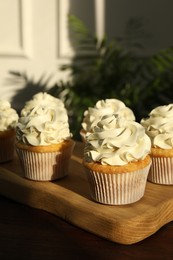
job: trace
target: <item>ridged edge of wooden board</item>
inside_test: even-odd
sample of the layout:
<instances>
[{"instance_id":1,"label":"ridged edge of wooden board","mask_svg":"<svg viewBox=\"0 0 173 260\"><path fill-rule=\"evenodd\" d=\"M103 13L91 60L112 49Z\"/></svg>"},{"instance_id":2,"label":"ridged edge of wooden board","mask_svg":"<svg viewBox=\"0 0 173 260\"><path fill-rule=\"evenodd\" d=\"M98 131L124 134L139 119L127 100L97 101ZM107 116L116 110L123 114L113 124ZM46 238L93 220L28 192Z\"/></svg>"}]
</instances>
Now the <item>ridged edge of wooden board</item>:
<instances>
[{"instance_id":1,"label":"ridged edge of wooden board","mask_svg":"<svg viewBox=\"0 0 173 260\"><path fill-rule=\"evenodd\" d=\"M102 205L91 200L89 193L88 183L82 164L83 144L77 143L70 163L69 176L61 180L52 182L43 182L31 181L24 178L17 156L14 160L15 161L0 165L0 193L4 196L34 208L41 209L53 214L61 218L74 225L101 237L111 241L123 244L132 244L140 241L148 237L154 233L167 223L173 220L173 186L167 186L154 184L147 182L145 196L139 201L130 205L114 206Z\"/></svg>"}]
</instances>

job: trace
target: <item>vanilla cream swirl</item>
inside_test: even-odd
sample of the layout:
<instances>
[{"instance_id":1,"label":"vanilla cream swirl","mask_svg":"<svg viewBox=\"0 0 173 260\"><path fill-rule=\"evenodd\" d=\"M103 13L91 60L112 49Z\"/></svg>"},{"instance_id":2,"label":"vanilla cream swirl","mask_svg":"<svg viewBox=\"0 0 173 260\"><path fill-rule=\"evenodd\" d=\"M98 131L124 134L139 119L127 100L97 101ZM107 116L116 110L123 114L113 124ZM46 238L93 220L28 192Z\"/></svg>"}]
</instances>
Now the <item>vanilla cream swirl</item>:
<instances>
[{"instance_id":1,"label":"vanilla cream swirl","mask_svg":"<svg viewBox=\"0 0 173 260\"><path fill-rule=\"evenodd\" d=\"M16 111L12 107L11 109L11 105L8 101L4 100L0 100L0 131L4 131L8 130L13 129L15 128L18 121L18 115Z\"/></svg>"},{"instance_id":2,"label":"vanilla cream swirl","mask_svg":"<svg viewBox=\"0 0 173 260\"><path fill-rule=\"evenodd\" d=\"M21 115L24 116L26 116L31 110L33 114L33 111L37 110L41 107L45 108L46 107L51 107L64 108L64 103L59 99L45 92L39 92L33 96L31 100L27 101L24 107L21 112Z\"/></svg>"},{"instance_id":3,"label":"vanilla cream swirl","mask_svg":"<svg viewBox=\"0 0 173 260\"><path fill-rule=\"evenodd\" d=\"M54 144L58 143L70 138L71 134L69 128L67 111L61 101L53 97L48 94L44 95L39 95L39 99L34 99L26 103L26 105L21 112L21 116L17 125L17 139L21 142L35 146L47 145Z\"/></svg>"},{"instance_id":4,"label":"vanilla cream swirl","mask_svg":"<svg viewBox=\"0 0 173 260\"><path fill-rule=\"evenodd\" d=\"M104 100L100 100L96 103L94 107L89 107L84 113L84 118L82 124L82 128L87 132L91 132L93 127L99 122L101 117L105 115L112 114L116 114L127 119L128 120L135 120L135 117L133 111L129 108L121 101L117 99L106 99Z\"/></svg>"},{"instance_id":5,"label":"vanilla cream swirl","mask_svg":"<svg viewBox=\"0 0 173 260\"><path fill-rule=\"evenodd\" d=\"M169 105L158 106L150 112L149 117L141 120L141 124L145 127L147 135L150 137L151 141L153 147L158 147L164 149L172 149L173 147L173 104L169 104Z\"/></svg>"},{"instance_id":6,"label":"vanilla cream swirl","mask_svg":"<svg viewBox=\"0 0 173 260\"><path fill-rule=\"evenodd\" d=\"M99 162L104 165L124 165L130 162L144 159L150 152L151 146L151 142L149 137L145 134L145 130L142 125L136 122L132 121L125 120L124 118L117 117L117 115L109 115L101 118L100 122L93 129L93 133L87 133L86 140L87 140L86 145L84 151L84 157L86 161L90 162Z\"/></svg>"}]
</instances>

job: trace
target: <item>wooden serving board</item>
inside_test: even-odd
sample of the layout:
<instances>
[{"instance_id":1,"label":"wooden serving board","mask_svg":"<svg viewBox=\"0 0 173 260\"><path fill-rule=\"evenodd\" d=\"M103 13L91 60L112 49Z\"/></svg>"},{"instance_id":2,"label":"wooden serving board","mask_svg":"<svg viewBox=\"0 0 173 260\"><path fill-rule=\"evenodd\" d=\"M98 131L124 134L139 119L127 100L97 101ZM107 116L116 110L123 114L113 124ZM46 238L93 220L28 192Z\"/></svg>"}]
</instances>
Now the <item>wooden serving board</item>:
<instances>
[{"instance_id":1,"label":"wooden serving board","mask_svg":"<svg viewBox=\"0 0 173 260\"><path fill-rule=\"evenodd\" d=\"M173 186L158 185L147 182L146 191L144 197L139 201L130 205L114 206L102 205L91 200L89 193L89 189L87 179L82 164L83 144L77 142L71 160L69 172L69 176L61 180L52 182L40 182L28 180L23 177L23 173L17 157L10 163L1 164L0 169L0 194L1 194L9 198L34 208L41 209L56 215L69 222L85 230L111 241L123 244L132 244L142 240L148 237L157 231L160 227L173 220Z\"/></svg>"}]
</instances>

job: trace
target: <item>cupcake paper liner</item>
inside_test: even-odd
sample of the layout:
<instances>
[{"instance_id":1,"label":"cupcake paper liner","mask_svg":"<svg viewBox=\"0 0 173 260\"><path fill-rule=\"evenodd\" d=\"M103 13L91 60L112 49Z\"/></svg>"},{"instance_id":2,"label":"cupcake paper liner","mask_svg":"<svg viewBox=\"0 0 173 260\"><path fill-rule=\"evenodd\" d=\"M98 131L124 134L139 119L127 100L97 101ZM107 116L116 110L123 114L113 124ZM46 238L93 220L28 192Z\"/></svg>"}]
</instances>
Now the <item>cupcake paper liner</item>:
<instances>
[{"instance_id":1,"label":"cupcake paper liner","mask_svg":"<svg viewBox=\"0 0 173 260\"><path fill-rule=\"evenodd\" d=\"M133 203L141 199L144 195L146 184L148 173L150 167L150 163L148 166L143 169L137 171L125 173L107 174L93 171L87 168L86 167L86 172L88 177L90 192L92 199L98 202L103 204L116 205L120 205Z\"/></svg>"},{"instance_id":2,"label":"cupcake paper liner","mask_svg":"<svg viewBox=\"0 0 173 260\"><path fill-rule=\"evenodd\" d=\"M33 180L42 181L49 181L59 179L65 177L68 173L69 163L73 147L69 147L62 151L50 152L34 152L18 148L16 148L17 153L24 171L24 176L29 179Z\"/></svg>"},{"instance_id":3,"label":"cupcake paper liner","mask_svg":"<svg viewBox=\"0 0 173 260\"><path fill-rule=\"evenodd\" d=\"M171 157L152 157L152 163L148 176L148 180L154 183L161 184L169 185L173 185L173 158Z\"/></svg>"}]
</instances>

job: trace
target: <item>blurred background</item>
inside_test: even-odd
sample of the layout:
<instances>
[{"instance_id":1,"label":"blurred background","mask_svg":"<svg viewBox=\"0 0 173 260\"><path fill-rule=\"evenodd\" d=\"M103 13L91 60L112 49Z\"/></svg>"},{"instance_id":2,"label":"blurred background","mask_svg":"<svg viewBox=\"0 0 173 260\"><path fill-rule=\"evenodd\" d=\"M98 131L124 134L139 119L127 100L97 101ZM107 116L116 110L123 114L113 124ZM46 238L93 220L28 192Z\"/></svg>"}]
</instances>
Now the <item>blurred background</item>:
<instances>
[{"instance_id":1,"label":"blurred background","mask_svg":"<svg viewBox=\"0 0 173 260\"><path fill-rule=\"evenodd\" d=\"M173 53L172 48L173 36L171 32L173 4L172 0L86 0L0 0L0 92L1 98L9 100L14 108L20 111L25 102L30 99L32 95L40 91L46 91L63 99L69 112L70 123L75 136L77 138L83 113L88 107L94 105L97 100L108 98L119 98L135 111L137 120L146 115L154 106L172 102L173 64Z\"/></svg>"}]
</instances>

